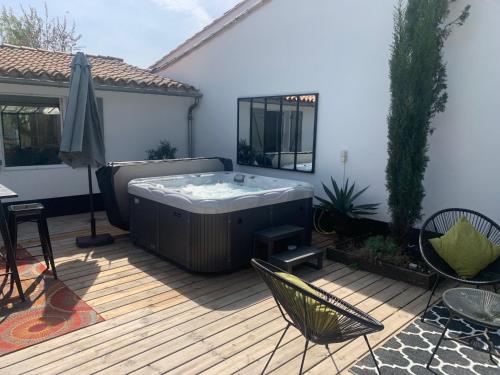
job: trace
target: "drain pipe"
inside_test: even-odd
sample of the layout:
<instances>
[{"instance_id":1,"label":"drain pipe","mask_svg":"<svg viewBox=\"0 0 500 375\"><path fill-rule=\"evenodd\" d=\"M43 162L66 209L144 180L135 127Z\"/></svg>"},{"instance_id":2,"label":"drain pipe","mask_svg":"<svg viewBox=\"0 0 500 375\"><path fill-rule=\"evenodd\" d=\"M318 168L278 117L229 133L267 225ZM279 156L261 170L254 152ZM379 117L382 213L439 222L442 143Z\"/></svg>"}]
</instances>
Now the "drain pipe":
<instances>
[{"instance_id":1,"label":"drain pipe","mask_svg":"<svg viewBox=\"0 0 500 375\"><path fill-rule=\"evenodd\" d=\"M188 110L187 120L188 122L188 157L191 158L193 157L193 110L198 106L201 96L195 96L195 100L193 104L191 104Z\"/></svg>"}]
</instances>

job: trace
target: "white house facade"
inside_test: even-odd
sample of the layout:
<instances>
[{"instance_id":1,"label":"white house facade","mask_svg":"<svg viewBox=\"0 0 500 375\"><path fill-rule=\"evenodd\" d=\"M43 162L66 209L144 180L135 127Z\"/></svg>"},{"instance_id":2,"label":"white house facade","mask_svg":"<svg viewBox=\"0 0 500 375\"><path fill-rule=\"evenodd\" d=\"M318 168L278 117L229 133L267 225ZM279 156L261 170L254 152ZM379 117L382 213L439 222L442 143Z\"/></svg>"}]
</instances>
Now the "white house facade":
<instances>
[{"instance_id":1,"label":"white house facade","mask_svg":"<svg viewBox=\"0 0 500 375\"><path fill-rule=\"evenodd\" d=\"M0 54L16 57L20 62L17 74L3 73L2 69L10 64L17 68L16 63L3 61L0 71L0 129L1 133L0 152L2 163L0 170L0 182L18 193L18 200L24 201L81 196L89 192L86 168L74 169L54 159L58 151L63 122L64 110L68 93L67 78L61 73L59 79L53 71L61 68L62 64L69 70L70 55L63 55L63 62L53 53L9 46L0 46ZM199 93L190 87L184 90L164 87L157 83L140 85L129 82L119 82L116 77L103 78L103 83L96 79L96 93L102 112L107 161L142 160L146 158L146 150L158 147L160 140L167 139L178 149L177 157L187 157L188 150L187 115L190 107ZM27 73L21 64L30 59L48 73L39 77ZM106 74L106 58L98 62L94 61L97 73ZM136 73L136 80L141 79L142 71L134 67L124 66ZM112 64L125 64L114 59ZM28 51L36 56L25 56ZM99 191L94 178L95 191ZM40 156L48 153L53 153L47 157Z\"/></svg>"},{"instance_id":2,"label":"white house facade","mask_svg":"<svg viewBox=\"0 0 500 375\"><path fill-rule=\"evenodd\" d=\"M317 194L322 194L321 182L329 182L331 176L341 182L344 175L357 183L358 187L371 185L363 199L369 202L381 202L378 219L388 220L385 172L387 157L387 118L390 102L388 65L393 28L393 12L398 0L316 0L312 1L288 0L249 0L243 2L152 66L154 72L195 85L203 94L196 115L194 127L194 148L196 156L221 156L236 160L238 129L238 99L309 94L318 94L314 173L236 165L237 169L247 172L305 180L315 184ZM430 160L425 179L424 215L428 215L441 208L452 207L474 208L500 222L500 176L499 169L500 109L500 44L497 39L500 34L500 1L459 0L452 3L450 17L459 13L468 2L472 6L470 16L462 27L456 28L446 42L445 51L448 73L448 101L446 111L433 120L435 131L430 138L429 151Z\"/></svg>"}]
</instances>

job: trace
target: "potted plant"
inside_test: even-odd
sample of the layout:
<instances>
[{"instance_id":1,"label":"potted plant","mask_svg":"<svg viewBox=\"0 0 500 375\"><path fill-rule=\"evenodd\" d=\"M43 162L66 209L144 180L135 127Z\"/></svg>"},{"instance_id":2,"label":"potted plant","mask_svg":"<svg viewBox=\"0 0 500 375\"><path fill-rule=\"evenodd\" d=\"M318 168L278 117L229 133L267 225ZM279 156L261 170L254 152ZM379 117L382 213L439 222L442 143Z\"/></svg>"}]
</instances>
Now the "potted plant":
<instances>
[{"instance_id":1,"label":"potted plant","mask_svg":"<svg viewBox=\"0 0 500 375\"><path fill-rule=\"evenodd\" d=\"M157 160L170 159L174 159L176 155L177 149L171 145L168 141L164 140L161 140L159 146L155 149L150 149L146 151L149 160Z\"/></svg>"},{"instance_id":2,"label":"potted plant","mask_svg":"<svg viewBox=\"0 0 500 375\"><path fill-rule=\"evenodd\" d=\"M254 165L256 160L256 157L251 146L249 145L245 139L241 139L238 143L237 156L237 160L239 164L250 165Z\"/></svg>"},{"instance_id":3,"label":"potted plant","mask_svg":"<svg viewBox=\"0 0 500 375\"><path fill-rule=\"evenodd\" d=\"M355 189L355 183L350 184L348 178L340 188L335 180L331 176L332 189L322 183L327 199L317 196L314 197L321 203L319 207L327 213L333 223L334 231L340 235L354 235L359 233L358 218L375 214L379 205L378 203L358 204L356 202L361 195L368 189L368 186L356 192Z\"/></svg>"}]
</instances>

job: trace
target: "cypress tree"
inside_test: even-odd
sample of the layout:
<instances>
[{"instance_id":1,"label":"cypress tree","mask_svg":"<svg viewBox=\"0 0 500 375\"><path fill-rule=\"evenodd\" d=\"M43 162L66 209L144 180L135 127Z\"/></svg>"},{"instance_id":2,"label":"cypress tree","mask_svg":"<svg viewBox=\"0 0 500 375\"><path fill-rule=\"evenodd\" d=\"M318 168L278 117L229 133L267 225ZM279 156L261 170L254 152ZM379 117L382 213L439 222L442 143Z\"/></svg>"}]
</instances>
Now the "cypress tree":
<instances>
[{"instance_id":1,"label":"cypress tree","mask_svg":"<svg viewBox=\"0 0 500 375\"><path fill-rule=\"evenodd\" d=\"M449 3L456 0L408 0L399 3L394 14L394 28L390 62L390 79L391 103L388 118L388 162L386 170L386 185L389 192L388 204L392 219L392 229L395 239L402 244L406 243L409 232L421 217L422 201L425 195L423 180L428 161L427 150L427 138L432 132L431 120L438 113L444 111L447 100L446 66L443 60L442 48L453 27L464 24L471 6L467 5L456 19L446 23L449 16Z\"/></svg>"}]
</instances>

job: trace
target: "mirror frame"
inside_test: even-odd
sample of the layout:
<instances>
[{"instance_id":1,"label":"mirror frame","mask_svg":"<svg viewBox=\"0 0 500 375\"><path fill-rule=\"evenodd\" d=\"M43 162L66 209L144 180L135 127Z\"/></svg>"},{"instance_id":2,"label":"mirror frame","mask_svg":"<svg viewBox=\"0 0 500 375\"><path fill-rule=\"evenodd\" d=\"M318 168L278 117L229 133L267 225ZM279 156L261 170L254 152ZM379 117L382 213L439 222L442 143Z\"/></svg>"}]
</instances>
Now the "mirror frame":
<instances>
[{"instance_id":1,"label":"mirror frame","mask_svg":"<svg viewBox=\"0 0 500 375\"><path fill-rule=\"evenodd\" d=\"M263 96L241 97L237 98L237 132L236 155L236 161L237 165L278 170L293 172L307 173L311 174L315 173L316 155L316 139L318 115L319 93L315 92L315 93L288 94L282 95L267 95ZM252 104L254 99L263 99L281 97L279 98L287 97L291 97L311 96L315 96L314 120L313 129L312 158L312 163L311 170L301 170L297 169L297 149L294 153L294 169L282 168L280 164L276 167L272 167L261 165L256 165L240 163L238 159L238 155L240 138L240 101L250 101L250 114L252 109ZM297 107L300 107L300 99L297 103ZM280 108L282 105L282 99L280 99ZM294 143L297 144L297 138Z\"/></svg>"}]
</instances>

